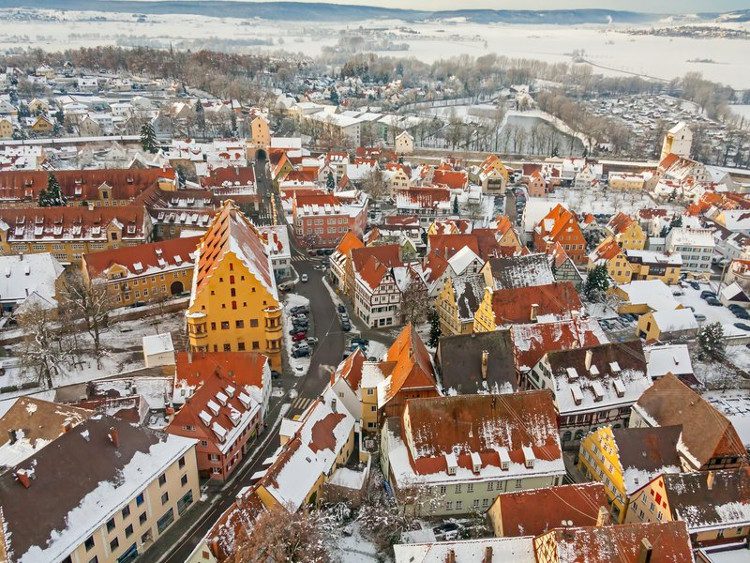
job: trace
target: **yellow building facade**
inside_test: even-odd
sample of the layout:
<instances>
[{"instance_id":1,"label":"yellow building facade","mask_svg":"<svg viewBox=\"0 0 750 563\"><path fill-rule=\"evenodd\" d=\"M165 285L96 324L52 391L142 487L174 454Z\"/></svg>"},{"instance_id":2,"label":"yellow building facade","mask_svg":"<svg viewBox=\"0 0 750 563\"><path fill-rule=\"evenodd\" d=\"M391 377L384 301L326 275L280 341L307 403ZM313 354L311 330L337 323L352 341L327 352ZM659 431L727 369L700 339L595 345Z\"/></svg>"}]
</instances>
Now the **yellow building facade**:
<instances>
[{"instance_id":1,"label":"yellow building facade","mask_svg":"<svg viewBox=\"0 0 750 563\"><path fill-rule=\"evenodd\" d=\"M282 326L282 313L270 260L267 255L258 230L241 212L231 200L227 200L206 233L201 239L194 268L190 305L186 314L190 349L196 351L256 351L268 356L272 369L281 370Z\"/></svg>"},{"instance_id":2,"label":"yellow building facade","mask_svg":"<svg viewBox=\"0 0 750 563\"><path fill-rule=\"evenodd\" d=\"M8 139L12 138L14 130L12 123L7 119L0 119L0 139Z\"/></svg>"},{"instance_id":3,"label":"yellow building facade","mask_svg":"<svg viewBox=\"0 0 750 563\"><path fill-rule=\"evenodd\" d=\"M589 433L581 441L579 453L579 467L586 477L603 483L611 508L613 516L616 522L622 522L625 516L628 499L626 494L623 476L611 427L605 426Z\"/></svg>"},{"instance_id":4,"label":"yellow building facade","mask_svg":"<svg viewBox=\"0 0 750 563\"><path fill-rule=\"evenodd\" d=\"M495 316L492 304L493 296L492 290L488 286L485 290L483 297L475 314L473 332L491 332L496 330L496 325Z\"/></svg>"}]
</instances>

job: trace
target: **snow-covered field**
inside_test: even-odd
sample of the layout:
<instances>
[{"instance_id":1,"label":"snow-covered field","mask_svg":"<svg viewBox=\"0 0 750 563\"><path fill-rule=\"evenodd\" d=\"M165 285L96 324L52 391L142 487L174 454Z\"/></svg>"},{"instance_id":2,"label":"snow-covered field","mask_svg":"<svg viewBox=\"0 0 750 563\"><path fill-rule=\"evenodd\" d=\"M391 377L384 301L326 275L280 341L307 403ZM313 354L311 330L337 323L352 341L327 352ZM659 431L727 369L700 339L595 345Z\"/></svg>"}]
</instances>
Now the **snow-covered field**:
<instances>
[{"instance_id":1,"label":"snow-covered field","mask_svg":"<svg viewBox=\"0 0 750 563\"><path fill-rule=\"evenodd\" d=\"M150 15L141 23L131 14L68 11L54 13L55 21L22 21L9 19L10 10L1 10L0 19L4 32L0 37L0 49L15 48L22 44L49 50L108 44L131 44L135 38L144 44L166 47L171 43L177 48L196 47L196 38L205 45L246 52L287 50L313 56L320 54L323 46L334 46L342 32L359 29L391 29L393 42L408 44L408 50L382 52L383 55L412 56L427 62L463 54L478 56L490 53L511 57L536 59L551 62L571 62L573 51L584 52L584 58L597 66L594 71L606 74L640 73L668 80L691 71L699 71L707 78L741 89L750 87L750 60L745 56L746 41L732 39L642 36L627 35L617 23L561 26L518 25L436 21L405 24L398 20L363 21L350 24L339 23L248 20L229 17L207 17L195 15ZM689 62L708 59L714 62Z\"/></svg>"}]
</instances>

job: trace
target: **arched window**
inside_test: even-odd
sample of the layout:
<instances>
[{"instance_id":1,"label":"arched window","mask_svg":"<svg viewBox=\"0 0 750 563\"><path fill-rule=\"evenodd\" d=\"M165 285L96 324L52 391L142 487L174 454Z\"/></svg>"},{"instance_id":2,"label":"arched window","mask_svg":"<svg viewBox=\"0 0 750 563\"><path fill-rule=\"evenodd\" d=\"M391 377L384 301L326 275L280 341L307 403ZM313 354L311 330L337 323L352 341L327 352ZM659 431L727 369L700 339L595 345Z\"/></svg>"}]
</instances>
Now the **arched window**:
<instances>
[{"instance_id":1,"label":"arched window","mask_svg":"<svg viewBox=\"0 0 750 563\"><path fill-rule=\"evenodd\" d=\"M237 303L236 301L232 301L231 303L232 309L237 309Z\"/></svg>"}]
</instances>

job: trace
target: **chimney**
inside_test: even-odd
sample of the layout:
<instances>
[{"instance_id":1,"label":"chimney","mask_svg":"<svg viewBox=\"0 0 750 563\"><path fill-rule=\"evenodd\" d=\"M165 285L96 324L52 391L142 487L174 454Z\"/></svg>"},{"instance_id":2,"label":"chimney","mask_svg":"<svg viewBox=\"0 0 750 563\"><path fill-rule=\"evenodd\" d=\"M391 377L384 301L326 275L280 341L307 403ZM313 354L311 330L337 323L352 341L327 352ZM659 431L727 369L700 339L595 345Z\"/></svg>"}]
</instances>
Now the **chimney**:
<instances>
[{"instance_id":1,"label":"chimney","mask_svg":"<svg viewBox=\"0 0 750 563\"><path fill-rule=\"evenodd\" d=\"M611 524L611 515L605 506L600 506L598 511L596 525L598 527L609 525Z\"/></svg>"},{"instance_id":2,"label":"chimney","mask_svg":"<svg viewBox=\"0 0 750 563\"><path fill-rule=\"evenodd\" d=\"M16 470L16 477L19 483L26 489L30 488L30 478L27 472L23 469Z\"/></svg>"},{"instance_id":3,"label":"chimney","mask_svg":"<svg viewBox=\"0 0 750 563\"><path fill-rule=\"evenodd\" d=\"M119 433L117 429L113 427L111 427L108 433L108 437L110 441L114 446L116 448L120 447L119 446Z\"/></svg>"},{"instance_id":4,"label":"chimney","mask_svg":"<svg viewBox=\"0 0 750 563\"><path fill-rule=\"evenodd\" d=\"M531 305L530 316L530 320L534 322L537 318L537 314L539 306L539 305L535 303Z\"/></svg>"},{"instance_id":5,"label":"chimney","mask_svg":"<svg viewBox=\"0 0 750 563\"><path fill-rule=\"evenodd\" d=\"M456 563L456 555L454 550L450 549L446 555L445 559L445 563Z\"/></svg>"},{"instance_id":6,"label":"chimney","mask_svg":"<svg viewBox=\"0 0 750 563\"><path fill-rule=\"evenodd\" d=\"M590 370L592 362L593 357L593 353L590 349L586 351L585 356L585 366L586 370Z\"/></svg>"},{"instance_id":7,"label":"chimney","mask_svg":"<svg viewBox=\"0 0 750 563\"><path fill-rule=\"evenodd\" d=\"M337 402L336 398L332 398L331 401L331 408L332 412L336 413L337 411Z\"/></svg>"},{"instance_id":8,"label":"chimney","mask_svg":"<svg viewBox=\"0 0 750 563\"><path fill-rule=\"evenodd\" d=\"M71 421L70 420L66 420L62 425L62 433L66 433L71 430L73 426Z\"/></svg>"},{"instance_id":9,"label":"chimney","mask_svg":"<svg viewBox=\"0 0 750 563\"><path fill-rule=\"evenodd\" d=\"M481 372L482 380L485 381L487 380L488 370L488 362L489 354L487 350L483 350L481 360Z\"/></svg>"},{"instance_id":10,"label":"chimney","mask_svg":"<svg viewBox=\"0 0 750 563\"><path fill-rule=\"evenodd\" d=\"M8 431L9 439L9 444L15 444L17 441L17 431L14 429Z\"/></svg>"},{"instance_id":11,"label":"chimney","mask_svg":"<svg viewBox=\"0 0 750 563\"><path fill-rule=\"evenodd\" d=\"M637 563L650 563L652 556L653 548L651 542L646 538L642 538L639 552L638 556Z\"/></svg>"},{"instance_id":12,"label":"chimney","mask_svg":"<svg viewBox=\"0 0 750 563\"><path fill-rule=\"evenodd\" d=\"M707 487L709 491L713 489L714 479L715 481L715 475L714 471L709 471L707 475L707 479L706 484L707 482Z\"/></svg>"},{"instance_id":13,"label":"chimney","mask_svg":"<svg viewBox=\"0 0 750 563\"><path fill-rule=\"evenodd\" d=\"M492 546L486 546L484 554L482 561L482 563L492 563L493 555L493 551Z\"/></svg>"}]
</instances>

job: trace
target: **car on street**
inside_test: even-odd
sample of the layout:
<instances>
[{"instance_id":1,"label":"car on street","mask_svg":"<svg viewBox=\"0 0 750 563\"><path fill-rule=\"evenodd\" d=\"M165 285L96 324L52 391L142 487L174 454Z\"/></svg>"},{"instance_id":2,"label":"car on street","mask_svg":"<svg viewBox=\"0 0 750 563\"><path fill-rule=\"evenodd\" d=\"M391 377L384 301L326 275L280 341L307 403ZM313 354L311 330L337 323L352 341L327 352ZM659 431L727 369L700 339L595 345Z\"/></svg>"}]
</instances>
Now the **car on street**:
<instances>
[{"instance_id":1,"label":"car on street","mask_svg":"<svg viewBox=\"0 0 750 563\"><path fill-rule=\"evenodd\" d=\"M688 283L692 289L696 290L700 290L700 285L696 282L692 281L688 282Z\"/></svg>"},{"instance_id":2,"label":"car on street","mask_svg":"<svg viewBox=\"0 0 750 563\"><path fill-rule=\"evenodd\" d=\"M323 256L325 253L326 252L322 249L318 249L316 252L317 256Z\"/></svg>"},{"instance_id":3,"label":"car on street","mask_svg":"<svg viewBox=\"0 0 750 563\"><path fill-rule=\"evenodd\" d=\"M720 306L722 305L720 301L715 297L710 297L706 298L706 303L711 306Z\"/></svg>"},{"instance_id":4,"label":"car on street","mask_svg":"<svg viewBox=\"0 0 750 563\"><path fill-rule=\"evenodd\" d=\"M310 355L310 349L308 348L296 348L298 349L293 349L291 355L295 358L306 357Z\"/></svg>"},{"instance_id":5,"label":"car on street","mask_svg":"<svg viewBox=\"0 0 750 563\"><path fill-rule=\"evenodd\" d=\"M342 330L347 332L351 330L351 325L349 321L342 321L341 326Z\"/></svg>"},{"instance_id":6,"label":"car on street","mask_svg":"<svg viewBox=\"0 0 750 563\"><path fill-rule=\"evenodd\" d=\"M307 337L305 341L306 341L308 345L313 346L317 344L318 344L319 341L318 338L314 337Z\"/></svg>"},{"instance_id":7,"label":"car on street","mask_svg":"<svg viewBox=\"0 0 750 563\"><path fill-rule=\"evenodd\" d=\"M307 274L305 273L303 273L300 278L303 283L304 283L308 282L309 278Z\"/></svg>"},{"instance_id":8,"label":"car on street","mask_svg":"<svg viewBox=\"0 0 750 563\"><path fill-rule=\"evenodd\" d=\"M339 313L340 320L343 322L345 321L349 321L349 318L348 313L344 312L345 313Z\"/></svg>"},{"instance_id":9,"label":"car on street","mask_svg":"<svg viewBox=\"0 0 750 563\"><path fill-rule=\"evenodd\" d=\"M292 335L292 341L295 342L301 341L305 339L306 337L306 332L304 331L300 331L293 334Z\"/></svg>"},{"instance_id":10,"label":"car on street","mask_svg":"<svg viewBox=\"0 0 750 563\"><path fill-rule=\"evenodd\" d=\"M290 312L294 315L301 314L308 314L309 312L309 307L305 305L301 305L290 308Z\"/></svg>"},{"instance_id":11,"label":"car on street","mask_svg":"<svg viewBox=\"0 0 750 563\"><path fill-rule=\"evenodd\" d=\"M741 319L746 320L750 319L750 313L746 310L739 306L733 304L728 307L731 312L737 317Z\"/></svg>"},{"instance_id":12,"label":"car on street","mask_svg":"<svg viewBox=\"0 0 750 563\"><path fill-rule=\"evenodd\" d=\"M750 325L743 323L734 323L734 326L742 330L750 332Z\"/></svg>"},{"instance_id":13,"label":"car on street","mask_svg":"<svg viewBox=\"0 0 750 563\"><path fill-rule=\"evenodd\" d=\"M271 374L272 379L277 379L281 376L280 372L273 370L272 369Z\"/></svg>"},{"instance_id":14,"label":"car on street","mask_svg":"<svg viewBox=\"0 0 750 563\"><path fill-rule=\"evenodd\" d=\"M708 290L705 290L701 291L700 296L702 299L706 299L709 297L714 297L715 299L716 295L715 292Z\"/></svg>"},{"instance_id":15,"label":"car on street","mask_svg":"<svg viewBox=\"0 0 750 563\"><path fill-rule=\"evenodd\" d=\"M360 344L365 346L369 345L369 340L364 338L358 337L354 337L351 339L351 343L353 343Z\"/></svg>"},{"instance_id":16,"label":"car on street","mask_svg":"<svg viewBox=\"0 0 750 563\"><path fill-rule=\"evenodd\" d=\"M327 257L328 256L332 255L333 251L333 249L325 249L324 253Z\"/></svg>"},{"instance_id":17,"label":"car on street","mask_svg":"<svg viewBox=\"0 0 750 563\"><path fill-rule=\"evenodd\" d=\"M701 314L694 314L695 319L699 322L703 322L707 320L707 318L705 315Z\"/></svg>"},{"instance_id":18,"label":"car on street","mask_svg":"<svg viewBox=\"0 0 750 563\"><path fill-rule=\"evenodd\" d=\"M343 304L339 304L338 303L337 308L338 313L347 313L346 308Z\"/></svg>"}]
</instances>

